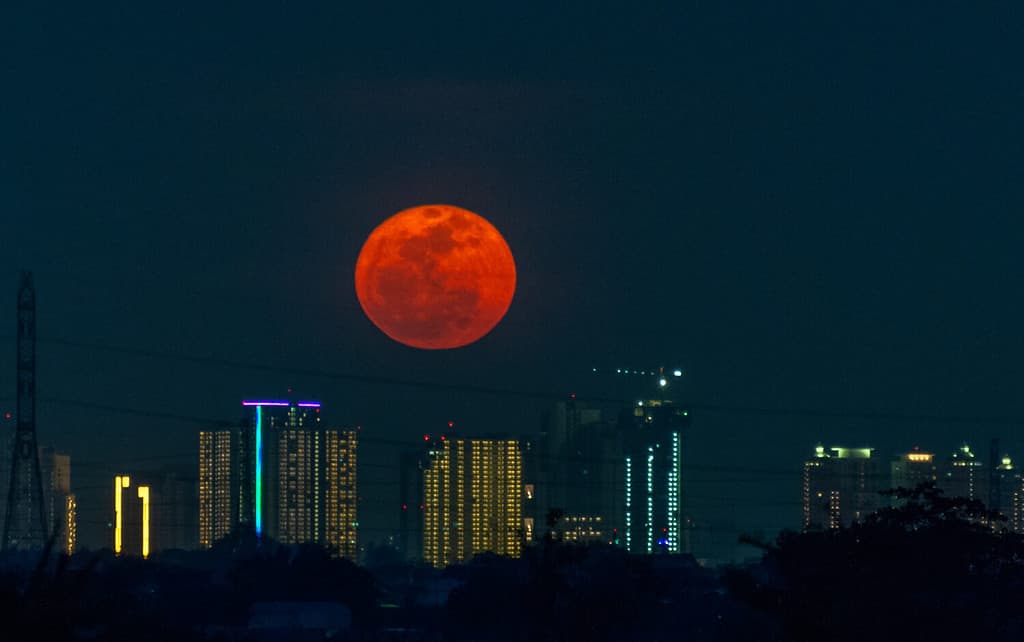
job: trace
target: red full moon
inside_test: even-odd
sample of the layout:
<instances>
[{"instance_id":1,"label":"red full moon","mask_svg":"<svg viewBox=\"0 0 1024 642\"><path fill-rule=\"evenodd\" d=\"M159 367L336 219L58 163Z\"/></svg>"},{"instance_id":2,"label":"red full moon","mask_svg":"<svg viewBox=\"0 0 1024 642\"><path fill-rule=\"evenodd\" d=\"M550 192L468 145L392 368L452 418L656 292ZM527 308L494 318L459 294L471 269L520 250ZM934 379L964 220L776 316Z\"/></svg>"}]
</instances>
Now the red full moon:
<instances>
[{"instance_id":1,"label":"red full moon","mask_svg":"<svg viewBox=\"0 0 1024 642\"><path fill-rule=\"evenodd\" d=\"M355 286L358 299L368 318L386 335L403 344L421 349L450 349L472 344L493 329L509 309L516 285L516 270L511 250L498 230L484 218L470 211L450 205L424 205L404 210L392 216L375 228L363 246L355 267Z\"/></svg>"}]
</instances>

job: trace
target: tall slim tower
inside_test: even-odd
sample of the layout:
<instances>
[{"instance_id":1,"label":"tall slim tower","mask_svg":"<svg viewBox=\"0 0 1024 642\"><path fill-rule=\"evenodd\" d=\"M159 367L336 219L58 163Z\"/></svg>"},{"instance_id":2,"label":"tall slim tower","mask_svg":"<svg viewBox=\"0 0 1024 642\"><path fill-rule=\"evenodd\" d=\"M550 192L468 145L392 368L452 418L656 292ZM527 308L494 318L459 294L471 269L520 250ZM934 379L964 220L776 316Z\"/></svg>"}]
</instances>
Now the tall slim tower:
<instances>
[{"instance_id":1,"label":"tall slim tower","mask_svg":"<svg viewBox=\"0 0 1024 642\"><path fill-rule=\"evenodd\" d=\"M4 550L42 548L47 538L47 522L35 426L35 352L36 346L35 323L35 293L31 273L22 271L17 299L17 419L15 437L11 455L12 459L2 546Z\"/></svg>"}]
</instances>

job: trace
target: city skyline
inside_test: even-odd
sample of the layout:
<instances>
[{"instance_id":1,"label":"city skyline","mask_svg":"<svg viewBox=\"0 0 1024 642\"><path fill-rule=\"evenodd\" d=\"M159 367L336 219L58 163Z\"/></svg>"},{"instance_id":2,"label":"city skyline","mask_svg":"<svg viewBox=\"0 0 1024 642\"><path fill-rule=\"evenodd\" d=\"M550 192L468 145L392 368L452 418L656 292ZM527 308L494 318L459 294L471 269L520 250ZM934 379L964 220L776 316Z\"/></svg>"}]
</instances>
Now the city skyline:
<instances>
[{"instance_id":1,"label":"city skyline","mask_svg":"<svg viewBox=\"0 0 1024 642\"><path fill-rule=\"evenodd\" d=\"M687 506L680 506L680 495L685 496L686 492L680 492L680 486L686 489L686 482L682 482L676 487L675 509L678 513L680 522L673 527L672 536L665 539L666 544L674 538L675 542L668 547L673 550L691 552L713 559L736 559L735 552L730 556L729 552L723 555L722 551L727 550L732 543L727 538L724 542L720 536L715 542L714 537L702 537L694 534L694 528L700 531L702 523L706 524L705 516L709 511L696 508L692 504L699 506L700 502L687 502ZM567 527L572 523L572 532L568 528L563 532L557 527L555 532L560 532L571 541L593 539L599 541L617 541L620 545L624 544L628 548L634 548L632 541L632 530L629 519L625 518L625 514L630 512L630 508L627 502L625 513L621 513L622 507L615 509L607 508L595 511L589 511L590 514L568 511L564 520ZM620 393L625 389L637 391L636 397L640 397L639 408L643 410L645 402L641 398L647 396L642 390L662 392L671 391L684 381L682 369L671 367L667 369L663 367L655 368L650 367L637 368L634 364L633 368L605 368L599 372L599 368L591 368L591 375L606 376L613 378L618 386L616 394ZM960 485L946 485L947 490L955 490L959 494L973 498L977 497L982 499L995 501L999 508L1004 510L1004 514L1014 523L1021 518L1016 510L1011 508L1016 505L1017 500L1015 491L1004 491L1004 500L995 500L987 495L990 484L986 480L982 486L979 481L979 490L975 493L974 470L982 465L980 460L974 461L974 455L965 443L952 452L952 459L968 457L968 461L953 462L954 471L958 470L955 466L967 466L963 470L969 474ZM257 514L252 507L256 505L253 498L249 498L250 510L253 514L247 519L242 519L240 511L245 511L244 506L240 506L239 502L244 505L246 501L244 496L235 500L231 509L233 515L228 522L222 523L218 529L212 529L208 526L203 526L205 516L208 522L211 518L204 511L213 509L200 509L197 523L198 532L188 536L196 535L202 546L208 546L220 536L226 534L225 528L232 524L244 523L249 521L255 524L257 520ZM304 411L304 416L308 415L319 423L320 401L297 401L275 400L271 399L259 401L243 400L242 405L251 415L247 421L243 420L240 426L249 425L258 425L259 412L264 406L274 411L280 407L290 407L293 412L297 408ZM403 550L406 546L398 541L404 537L402 533L405 527L394 524L395 520L388 509L377 510L376 520L370 520L377 525L369 529L375 534L363 540L378 544L387 542ZM390 383L402 387L416 387L421 386L431 390L450 388L462 391L467 391L472 394L524 396L538 398L536 391L526 392L511 390L490 389L486 387L466 386L448 386L429 383L412 381L395 378ZM69 493L65 491L67 504L65 520L68 526L68 540L66 547L72 551L78 544L78 499L74 493ZM199 448L200 452L205 447L210 448L211 444L204 442L204 434L208 437L212 436L216 440L217 433L224 434L225 428L211 431L208 426L213 425L227 426L230 422L224 421L215 421L208 418L204 419L192 417L177 416L176 420L196 424L202 424L208 428L198 430ZM554 507L563 510L567 507L571 507L573 500L561 502L564 506L556 506L549 501L536 503L532 511L525 511L529 516L527 520L530 525L523 527L533 533L542 533L543 529L538 526L543 523L545 516L541 514L541 506L549 508ZM551 426L545 427L550 419L542 419L539 423L541 432L539 437L530 433L520 433L519 438L525 443L536 441L538 445L544 441L544 430L549 430ZM280 539L284 542L324 541L324 536L290 535L281 531L285 536ZM643 413L637 414L637 407L630 402L622 400L619 404L620 423L624 413L642 418ZM804 510L803 527L804 531L809 527L808 508L809 499L805 463L805 490L803 502ZM88 538L84 540L87 546L104 547L103 540L110 541L110 532L106 533L100 540L95 539L97 532L94 528L92 540ZM176 469L179 476L183 473L186 479L190 478L192 472L186 472L190 466L177 465L164 468L161 474L167 474L169 470ZM591 419L582 421L586 423L601 424L601 410L597 408L582 411L590 413ZM120 412L127 412L128 414L145 415L145 411L113 406L106 406L107 411ZM882 500L872 497L868 504L870 505L866 511L857 511L855 515L859 517L884 504ZM578 394L573 392L564 402L556 402L561 404L570 403L575 408L577 404L584 404L588 401L585 397L578 399ZM390 500L376 494L367 501L370 506L391 504ZM358 553L355 547L355 539L354 534L350 539L351 549L346 549L345 557L357 558ZM887 419L884 417L873 417L868 413L850 413L850 417L870 420ZM593 401L605 404L606 411L611 409L614 415L614 408L608 404L614 403L611 397L601 397ZM848 452L855 453L866 449L832 448L833 451L839 452L839 459L845 459L841 452ZM896 416L888 418L900 421L937 419L925 417L921 418ZM391 440L384 439L379 442L390 447L404 447ZM787 523L776 524L775 531L796 527ZM533 486L541 477L536 476L523 480ZM561 422L569 421L579 424L582 420L578 416L573 420L567 415ZM741 412L749 412L753 409L740 408L726 409L726 411ZM758 532L762 529L757 523L747 528L752 532ZM329 373L314 373L314 376L336 377L340 375ZM633 470L627 470L626 475L627 486L631 481ZM616 468L610 473L612 477L621 476L622 471ZM391 467L401 470L402 464L391 463L383 467ZM686 447L677 442L671 446L676 451ZM9 412L4 414L8 424L12 423L13 418ZM616 531L611 538L605 530L615 527ZM236 367L253 368L251 364L232 364ZM380 385L388 385L388 380L373 381L373 383ZM659 406L662 402L648 401L647 406ZM843 522L849 523L849 517L835 522L831 527ZM541 487L537 491L542 494L549 492L547 488ZM97 511L98 507L94 499L92 509L94 515ZM798 410L786 411L795 414L800 414L808 411ZM359 379L355 376L342 374L342 378ZM173 541L192 541L190 539L178 537ZM704 544L698 544L694 547L690 544L693 539ZM1012 469L1009 465L1010 458L1006 458L1002 463ZM249 450L255 453L255 444L249 444ZM202 485L202 475L201 470L198 477L198 484ZM54 508L48 504L46 510L53 514ZM289 396L294 397L292 389L288 388L287 392ZM528 460L527 469L533 464L536 473L536 465ZM691 473L687 466L683 466L681 470ZM627 457L626 464L628 469L631 457ZM964 421L960 418L948 418L954 421ZM665 527L665 535L669 535L669 527ZM688 421L689 412L682 412ZM255 485L252 492L256 492L260 485ZM111 528L112 521L107 523L107 530ZM779 502L777 496L773 502L776 506ZM453 427L453 422L448 422L449 429ZM50 524L53 520L54 515L50 514ZM370 437L369 443L374 443L374 438ZM375 511L371 508L368 512L372 515ZM401 496L401 489L394 495ZM169 459L181 459L181 455ZM722 407L711 411L722 411ZM821 457L821 446L817 457ZM378 463L375 467L379 468L383 466ZM147 475L152 475L154 471L149 471ZM165 358L175 359L174 355ZM875 449L867 448L868 453ZM385 515L384 519L380 519L381 514ZM358 426L357 430L362 430L362 426ZM549 453L541 457L550 457ZM397 521L401 522L403 518L399 517ZM252 432L249 439L257 432ZM773 472L780 473L784 471L778 470ZM274 532L278 530L275 523ZM838 496L838 492L834 491L834 495ZM184 456L193 458L190 454ZM585 404L579 408L586 408ZM276 452L275 447L270 450ZM877 472L870 475L877 476ZM988 473L978 472L982 475ZM599 429L595 424L594 429ZM4 463L9 466L9 461ZM685 529L682 522L686 523ZM599 522L604 530L599 527ZM338 541L331 544L337 545ZM545 414L551 411L545 410ZM895 468L893 474L895 479Z\"/></svg>"},{"instance_id":2,"label":"city skyline","mask_svg":"<svg viewBox=\"0 0 1024 642\"><path fill-rule=\"evenodd\" d=\"M863 510L859 510L856 514L858 519L875 509L885 506L889 501L877 494L880 490L905 484L898 483L908 479L916 481L926 481L928 476L914 473L903 472L901 467L909 463L925 464L930 465L932 470L931 479L937 482L938 487L946 491L949 496L963 496L980 499L987 503L991 497L995 497L995 507L1007 517L1009 526L1016 530L1024 512L1019 509L1024 495L1019 493L1021 489L1021 479L1012 464L1011 452L1006 449L999 450L1000 445L998 440L991 445L994 449L987 458L996 457L996 459L988 462L988 466L995 462L995 474L1004 480L1003 485L1002 496L995 495L990 497L989 490L991 483L990 468L986 467L986 460L976 456L967 443L962 443L950 449L933 448L922 450L920 445L915 445L910 450L888 452L884 451L880 453L873 448L867 447L831 446L827 448L819 444L815 449L815 456L807 462L831 461L844 461L858 458L875 462L871 471L854 474L850 471L832 473L841 478L857 477L866 478L871 482L866 490L868 497L868 506ZM604 490L604 484L600 482L589 487L592 491L587 491L587 486L577 481L555 481L560 477L550 477L551 471L559 469L560 464L582 465L596 472L600 466L618 462L614 469L613 476L621 473L624 469L622 463L631 457L626 452L633 452L628 448L622 450L623 446L609 450L587 451L589 455L581 459L579 455L570 458L563 455L553 455L551 451L542 448L531 452L529 448L538 447L544 437L543 431L540 438L529 433L517 435L514 441L518 453L520 448L527 448L517 466L524 472L520 473L520 486L519 490L523 500L519 506L520 514L516 521L521 524L520 533L515 537L519 542L527 531L526 522L530 523L529 529L532 530L532 536L524 541L538 541L548 529L544 522L544 511L553 508L557 508L564 511L565 518L564 522L556 526L553 532L558 537L567 541L583 541L592 540L618 544L630 548L637 548L636 544L630 547L630 542L625 541L628 527L624 528L629 522L622 513L616 513L616 509L608 507L608 500L601 500L600 493L592 498L590 505L598 507L592 510L573 511L572 508L579 500L566 499L570 496L564 494L567 488L571 491L577 491L581 489L585 493ZM204 511L201 507L202 493L199 489L202 485L203 477L203 462L204 442L207 449L214 448L212 444L217 442L219 436L228 435L229 441L225 444L230 444L230 439L246 426L254 426L251 420L264 408L271 412L280 411L286 413L282 417L286 423L279 423L268 415L265 420L267 425L276 427L274 434L279 436L283 445L287 440L289 435L294 432L302 425L295 416L288 418L289 411L293 415L296 410L302 410L305 416L314 422L312 431L299 431L310 435L314 433L327 435L335 433L337 429L319 425L321 408L323 404L319 401L300 401L281 399L266 399L254 400L248 398L240 401L245 412L250 414L249 420L241 419L238 423L239 428L228 429L201 430L197 431L196 451L192 455L194 465L192 467L198 475L174 482L172 474L165 470L159 475L154 475L153 470L144 471L141 477L136 474L125 474L125 479L134 479L134 485L130 488L135 492L135 486L146 487L147 500L152 499L160 506L160 510L154 509L155 513L158 517L156 522L159 526L153 525L153 532L162 531L161 534L153 536L154 541L162 543L153 545L154 549L173 548L181 547L183 542L192 542L193 544L184 544L184 548L192 548L195 544L202 548L207 547L222 536L227 535L233 526L247 521L240 516L238 503L238 499L234 500L234 505L230 508L232 515L222 525L219 531L211 531L204 543L204 533L203 521ZM592 436L588 438L600 441L604 430L600 411L587 405L585 401L577 398L574 394L560 402L556 402L549 408L549 413L540 423L547 426L546 430L562 435L559 439L563 440L573 431L572 425L566 425L566 421L576 425L576 430L593 430ZM672 536L666 537L665 544L666 548L681 552L691 552L703 558L721 561L728 561L714 556L713 551L720 550L721 546L702 547L699 543L696 547L692 547L689 540L693 536L691 524L701 522L702 516L699 509L695 509L686 499L685 485L681 490L680 521L676 528L678 529ZM43 465L44 476L48 481L53 474L54 488L58 488L58 494L62 494L60 498L61 502L70 501L66 508L68 512L62 515L69 521L77 509L77 501L74 484L70 483L70 475L69 471L74 469L73 463L74 459L68 454L55 454L52 446L40 447L41 456L47 461L55 457L56 464L47 464ZM190 508L186 511L191 516L188 525L166 526L164 520L169 518L160 512L168 509L168 503L156 500L164 496L167 479L157 480L161 475L165 476L170 473L172 483L180 483L191 484L199 493L199 499L189 504ZM690 431L689 420L689 411L684 410L685 406L673 406L671 401L646 401L640 400L637 405L632 404L620 408L619 429L628 428L632 423L621 424L625 417L630 417L629 422L633 421L634 415L638 422L635 426L639 428L643 427L645 419L652 413L656 414L663 410L671 410L677 407L676 414L680 415L686 422L679 434L679 443L683 444L685 449L686 438ZM360 535L360 540L363 545L360 550L364 550L367 543L379 545L386 542L401 550L402 546L399 542L401 535L400 527L391 526L384 528L377 526L371 526L366 534ZM308 531L296 532L290 535L280 530L281 526L274 525L275 536L270 538L281 543L321 542L330 546L337 546L338 542L331 541L323 533L319 535L311 534L316 530L316 526ZM454 422L449 422L434 435L435 441L440 434L441 442L435 442L448 446L445 442L445 432L450 435L449 439L461 442L464 437L470 439L466 443L484 443L488 440L485 435L487 431L483 431L479 434L464 434L455 428ZM365 497L361 497L359 503L365 503L371 506L382 503L392 505L391 511L397 516L399 512L397 505L401 498L398 492L393 493L389 492L381 494L372 491ZM814 523L808 522L807 513L808 499L806 482L807 476L806 462L804 472L805 482L804 511L805 515L802 527L805 530L816 527L820 528L825 527L834 528L841 524L848 525L852 521L850 517L834 520L834 523ZM642 370L639 375L647 384L651 391L663 391L667 385L667 381L659 370ZM400 470L403 464L399 461L401 452L413 446L419 440L407 442L397 442L393 440L384 440L385 444L389 447L396 456L395 461L389 468ZM113 531L108 531L106 541L98 544L86 542L86 548L110 548ZM358 529L353 527L352 548L343 553L345 557L356 558L360 553L354 548L355 533ZM467 529L466 542L459 546L465 546L466 550L476 552L477 545L472 542L472 537ZM555 501L549 496L552 487L557 487L561 483L562 489L556 491L561 493ZM184 527L187 534L183 535L172 535L167 533L168 528L174 529L177 534ZM782 525L791 530L800 529L801 525L796 523ZM623 531L609 537L608 529L614 527ZM686 459L681 465L682 470L692 474L691 467L686 465ZM471 552L458 557L458 561L466 561L472 556ZM493 544L479 546L479 550L495 550ZM181 513L182 505L180 499L173 509ZM276 482L266 481L266 485L270 488L277 488ZM54 512L56 504L47 503L47 510ZM533 493L537 494L537 499L543 497L545 501L533 502ZM76 542L70 541L65 545L72 549L76 546ZM177 490L178 495L182 496L183 491L186 497L190 491ZM350 434L353 444L356 430L351 430ZM611 453L611 458L601 454L593 454L596 452ZM254 522L256 514L252 509L253 516L248 518L250 522ZM147 481L144 486L139 483L139 478L152 481ZM612 493L621 493L624 489L619 487ZM210 468L210 474L216 476L215 468ZM666 445L671 446L676 438L672 438ZM645 552L642 544L636 552ZM838 499L839 491L833 491L833 495ZM138 547L138 540L136 536L133 546ZM469 494L471 486L466 485L466 493ZM676 544L669 543L673 536L676 540ZM431 439L430 435L425 434L422 439ZM529 497L524 489L530 486ZM111 514L111 523L113 523L116 514ZM600 508L602 501L606 502L604 509ZM351 457L355 459L354 455L355 451L353 446ZM268 452L277 452L276 448L271 448ZM669 528L665 527L665 534L669 535ZM165 543L172 541L176 543L170 546ZM374 438L370 437L368 441L373 444ZM785 472L780 470L762 472ZM133 519L138 520L140 516L136 515ZM362 432L362 427L358 426L358 431ZM49 472L62 469L62 472ZM686 526L682 525L684 521L688 522ZM541 472L546 467L548 472ZM859 492L866 492L863 487ZM419 558L413 554L412 559ZM464 466L469 469L470 463ZM290 479L296 477L289 474ZM176 523L182 522L180 517ZM484 435L484 441L479 440ZM206 456L212 456L212 451ZM421 475L425 469L420 469ZM282 487L281 493L286 493ZM311 524L306 524L307 530ZM646 552L656 552L652 549ZM233 502L227 501L228 506ZM290 430L288 426L295 426ZM736 472L743 472L741 468ZM471 521L467 517L467 524ZM842 495L846 496L845 489ZM233 455L228 456L229 461ZM565 433L568 428L570 433ZM647 419L648 425L651 419ZM701 465L697 464L697 470ZM619 506L620 512L623 506ZM700 540L699 535L695 539ZM628 502L626 506L628 512Z\"/></svg>"},{"instance_id":3,"label":"city skyline","mask_svg":"<svg viewBox=\"0 0 1024 642\"><path fill-rule=\"evenodd\" d=\"M736 544L737 537L748 532L773 532L792 527L799 517L799 503L786 500L793 482L778 484L790 474L779 467L764 474L747 472L759 466L737 467L738 476L776 488L771 494L763 493L760 504L771 507L771 515L779 515L778 507L785 506L792 518L752 519L742 522L720 517L722 513L747 514L744 503L756 501L745 497L736 502L707 478L715 475L732 477L728 467L709 465L684 472L683 487L690 491L692 511L685 516L690 521L684 536L695 542L693 550L712 559L743 559L755 552ZM835 421L837 427L817 431L813 440L865 444L860 431L838 428L843 424L906 426L923 422L951 425L991 425L999 435L1001 428L1016 421L1011 418L938 417L926 415L881 414L863 411L761 408L693 403L686 406L699 409L702 421L718 415L747 416L782 414L816 421ZM585 385L563 387L571 390L603 389L602 395L572 394L581 402L589 400L614 415L615 403L624 404L629 395L623 391L657 390L664 374L672 392L681 389L685 400L688 373L678 368L637 367L634 359L627 361L633 367L591 368L579 378ZM396 377L363 377L349 373L303 372L299 377L309 380L351 380L362 386L409 390L428 402L439 391L469 398L508 399L531 404L535 417L542 414L551 396L535 390L492 388L488 386L436 383ZM74 508L77 516L80 541L92 547L109 540L109 517L97 489L104 486L93 472L97 462L85 460L85 503L78 497ZM227 424L230 420L162 412L111 404L82 404L80 400L60 400L56 404L81 405L88 411L139 418L143 426L165 422L196 427ZM392 461L394 438L376 436L372 426L367 433L373 466L368 477L379 476L370 483L381 485L395 484L394 477L385 471L396 466ZM397 518L390 514L388 500L377 496L365 509L372 534L366 541L386 541L398 532ZM176 469L179 474L191 474L193 452L170 456L156 455L145 456L158 468ZM905 448L905 444L920 441L911 430L905 429L897 444L891 435L882 441L888 450ZM146 354L145 358L204 366L202 358ZM256 371L267 369L259 364L224 364L213 361L212 366ZM691 450L700 450L695 444L706 445L710 436L699 431L690 431ZM130 464L134 458L129 456L118 466L103 465L111 472ZM493 425L486 414L477 416L481 426ZM1006 451L1011 452L1015 440L1011 432ZM543 431L543 421L532 421L534 428ZM974 443L987 443L988 436L980 436ZM831 433L840 437L831 439L821 436ZM12 417L0 423L12 425ZM633 398L647 396L639 392Z\"/></svg>"},{"instance_id":4,"label":"city skyline","mask_svg":"<svg viewBox=\"0 0 1024 642\"><path fill-rule=\"evenodd\" d=\"M0 181L0 346L12 346L16 311L4 301L20 268L33 270L38 290L38 435L73 457L73 479L94 499L78 498L81 541L104 540L109 478L140 460L188 467L201 419L236 422L236 401L250 394L282 396L289 387L330 403L341 425L362 425L367 437L404 442L451 420L473 432L540 433L541 400L631 398L601 376L610 369L682 368L674 390L695 415L688 448L702 463L687 480L700 532L722 541L799 522L800 502L790 502L807 445L822 441L904 451L912 443L981 444L998 435L1008 452L1024 452L1021 305L1024 188L1016 168L1024 140L1017 123L1020 39L1007 36L1006 22L993 7L936 7L927 20L905 6L783 8L745 4L664 7L656 13L588 11L506 16L497 6L400 12L384 21L355 18L341 5L297 11L282 20L215 7L202 14L77 8L43 17L26 7L6 22L4 80L11 96L0 130L5 180ZM516 291L505 318L482 340L456 350L418 351L391 342L362 314L353 280L359 251L375 227L393 213L424 203L449 203L479 213L500 230L516 259ZM391 447L363 442L368 485L396 486ZM0 349L0 410L14 412L14 354ZM384 506L367 506L365 523L393 527Z\"/></svg>"},{"instance_id":5,"label":"city skyline","mask_svg":"<svg viewBox=\"0 0 1024 642\"><path fill-rule=\"evenodd\" d=\"M737 1L576 6L487 3L126 4L20 3L4 8L0 40L0 487L5 506L0 578L2 639L314 639L802 642L930 639L1024 640L1024 303L1024 74L1024 15L1011 3L774 3Z\"/></svg>"}]
</instances>

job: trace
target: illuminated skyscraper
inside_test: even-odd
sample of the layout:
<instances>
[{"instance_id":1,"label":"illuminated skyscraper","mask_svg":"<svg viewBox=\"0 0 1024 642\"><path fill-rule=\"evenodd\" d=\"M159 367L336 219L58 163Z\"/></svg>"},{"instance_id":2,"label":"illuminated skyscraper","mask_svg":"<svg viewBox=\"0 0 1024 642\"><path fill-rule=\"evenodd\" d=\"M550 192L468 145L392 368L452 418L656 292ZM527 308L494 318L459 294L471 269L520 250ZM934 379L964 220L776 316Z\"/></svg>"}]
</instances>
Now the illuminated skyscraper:
<instances>
[{"instance_id":1,"label":"illuminated skyscraper","mask_svg":"<svg viewBox=\"0 0 1024 642\"><path fill-rule=\"evenodd\" d=\"M275 539L281 539L282 533L290 543L304 523L312 520L312 510L305 494L312 436L297 431L313 431L320 426L320 403L315 401L247 400L242 403L250 413L240 433L238 457L239 508L238 523L252 525L258 536L264 533ZM304 474L303 480L289 480L288 475Z\"/></svg>"},{"instance_id":2,"label":"illuminated skyscraper","mask_svg":"<svg viewBox=\"0 0 1024 642\"><path fill-rule=\"evenodd\" d=\"M1012 475L1007 474L1002 483L1004 491L1009 495L1009 510L1004 514L1008 519L1008 526L1013 532L1024 534L1024 475L1018 471L1014 471ZM1012 472L1012 462L1006 461L1010 468L1006 473Z\"/></svg>"},{"instance_id":3,"label":"illuminated skyscraper","mask_svg":"<svg viewBox=\"0 0 1024 642\"><path fill-rule=\"evenodd\" d=\"M988 480L984 472L984 464L972 451L966 443L941 462L939 473L938 486L944 493L946 497L962 497L979 500L984 502L988 502Z\"/></svg>"},{"instance_id":4,"label":"illuminated skyscraper","mask_svg":"<svg viewBox=\"0 0 1024 642\"><path fill-rule=\"evenodd\" d=\"M1005 521L997 520L993 525L1000 529L1014 528L1015 497L1020 486L1020 473L1014 467L1010 456L1000 452L999 439L992 439L990 443L990 465L986 481L987 491L986 505L989 510L994 511L1004 517Z\"/></svg>"},{"instance_id":5,"label":"illuminated skyscraper","mask_svg":"<svg viewBox=\"0 0 1024 642\"><path fill-rule=\"evenodd\" d=\"M470 477L472 553L492 552L503 556L520 557L522 543L522 503L523 499L522 476L522 459L518 442L514 440L470 440Z\"/></svg>"},{"instance_id":6,"label":"illuminated skyscraper","mask_svg":"<svg viewBox=\"0 0 1024 642\"><path fill-rule=\"evenodd\" d=\"M890 464L891 480L890 485L892 489L901 488L912 490L924 482L937 482L937 471L935 458L933 453L921 451L917 446L911 452L901 454L894 458ZM892 500L892 505L898 505L901 501L893 495Z\"/></svg>"},{"instance_id":7,"label":"illuminated skyscraper","mask_svg":"<svg viewBox=\"0 0 1024 642\"><path fill-rule=\"evenodd\" d=\"M323 522L323 531L317 535L325 545L342 557L355 561L357 553L357 531L358 527L357 510L357 432L329 429L323 432Z\"/></svg>"},{"instance_id":8,"label":"illuminated skyscraper","mask_svg":"<svg viewBox=\"0 0 1024 642\"><path fill-rule=\"evenodd\" d=\"M321 426L320 403L315 401L247 400L242 403L250 414L239 429L200 432L199 467L200 546L206 548L240 524L250 528L259 536L265 536L285 544L316 542L329 547L338 555L354 559L356 554L357 504L356 467L357 436L355 431L328 429Z\"/></svg>"},{"instance_id":9,"label":"illuminated skyscraper","mask_svg":"<svg viewBox=\"0 0 1024 642\"><path fill-rule=\"evenodd\" d=\"M666 400L638 401L633 408L625 410L620 414L619 429L622 434L625 453L623 475L624 505L623 535L619 541L628 551L648 554L658 552L683 553L682 474L682 445L683 433L689 426L689 412ZM666 380L661 378L663 388Z\"/></svg>"},{"instance_id":10,"label":"illuminated skyscraper","mask_svg":"<svg viewBox=\"0 0 1024 642\"><path fill-rule=\"evenodd\" d=\"M68 554L73 553L77 545L77 507L74 496L71 491L70 474L70 455L56 452L52 447L42 447L39 453L40 469L43 488L43 496L48 528L50 533L59 528L61 547Z\"/></svg>"},{"instance_id":11,"label":"illuminated skyscraper","mask_svg":"<svg viewBox=\"0 0 1024 642\"><path fill-rule=\"evenodd\" d=\"M267 524L274 524L268 530L280 543L293 544L318 540L316 534L320 529L322 516L319 510L318 491L318 463L321 447L321 435L319 431L296 427L279 429L275 435L264 435L264 441L276 441L277 466L270 465L265 468L265 472L276 472L273 478L268 479L266 486L276 486L277 515L264 514Z\"/></svg>"},{"instance_id":12,"label":"illuminated skyscraper","mask_svg":"<svg viewBox=\"0 0 1024 642\"><path fill-rule=\"evenodd\" d=\"M73 553L77 545L77 506L74 494L71 492L70 471L70 455L55 452L52 448L42 448L40 454L40 460L44 498L47 511L48 524L51 533L59 528L63 551L69 554Z\"/></svg>"},{"instance_id":13,"label":"illuminated skyscraper","mask_svg":"<svg viewBox=\"0 0 1024 642\"><path fill-rule=\"evenodd\" d=\"M65 533L65 548L64 552L69 555L73 554L77 548L77 502L74 494L70 494L65 497L65 504L64 517L66 521L64 525Z\"/></svg>"},{"instance_id":14,"label":"illuminated skyscraper","mask_svg":"<svg viewBox=\"0 0 1024 642\"><path fill-rule=\"evenodd\" d=\"M232 473L233 437L237 440L231 430L199 431L199 469L198 474L199 526L199 547L207 550L217 541L230 533L234 524L232 503L233 487Z\"/></svg>"},{"instance_id":15,"label":"illuminated skyscraper","mask_svg":"<svg viewBox=\"0 0 1024 642\"><path fill-rule=\"evenodd\" d=\"M165 471L122 474L115 476L113 488L112 517L113 533L112 546L116 554L147 558L153 553L172 549L187 550L196 546L195 495L195 480L177 473Z\"/></svg>"},{"instance_id":16,"label":"illuminated skyscraper","mask_svg":"<svg viewBox=\"0 0 1024 642\"><path fill-rule=\"evenodd\" d=\"M1021 476L1019 472L1013 465L1011 457L1003 454L990 474L988 508L1007 518L1005 522L998 522L999 528L1009 528L1017 532L1017 525L1015 525L1014 514L1019 502L1017 496L1021 488Z\"/></svg>"},{"instance_id":17,"label":"illuminated skyscraper","mask_svg":"<svg viewBox=\"0 0 1024 642\"><path fill-rule=\"evenodd\" d=\"M276 441L277 464L267 468L273 476L267 486L277 488L276 510L268 513L268 534L284 544L319 542L335 550L339 556L356 559L356 432L310 427L306 428L283 428L268 438Z\"/></svg>"},{"instance_id":18,"label":"illuminated skyscraper","mask_svg":"<svg viewBox=\"0 0 1024 642\"><path fill-rule=\"evenodd\" d=\"M113 548L114 554L148 558L153 551L152 528L152 494L150 485L139 482L138 478L133 479L128 475L118 475L114 477L113 494Z\"/></svg>"},{"instance_id":19,"label":"illuminated skyscraper","mask_svg":"<svg viewBox=\"0 0 1024 642\"><path fill-rule=\"evenodd\" d=\"M469 557L467 488L468 476L465 440L449 440L442 436L438 441L431 444L423 471L423 561L438 568L466 561Z\"/></svg>"},{"instance_id":20,"label":"illuminated skyscraper","mask_svg":"<svg viewBox=\"0 0 1024 642\"><path fill-rule=\"evenodd\" d=\"M523 532L523 513L522 455L518 441L503 439L449 439L442 437L430 445L423 471L423 560L432 565L441 567L466 561L478 553L489 552L512 557L521 555Z\"/></svg>"},{"instance_id":21,"label":"illuminated skyscraper","mask_svg":"<svg viewBox=\"0 0 1024 642\"><path fill-rule=\"evenodd\" d=\"M815 456L804 463L803 476L803 531L835 529L848 526L855 521L860 521L880 507L879 478L876 459L872 457L873 448L851 448L835 447L827 449L820 445L815 448Z\"/></svg>"}]
</instances>

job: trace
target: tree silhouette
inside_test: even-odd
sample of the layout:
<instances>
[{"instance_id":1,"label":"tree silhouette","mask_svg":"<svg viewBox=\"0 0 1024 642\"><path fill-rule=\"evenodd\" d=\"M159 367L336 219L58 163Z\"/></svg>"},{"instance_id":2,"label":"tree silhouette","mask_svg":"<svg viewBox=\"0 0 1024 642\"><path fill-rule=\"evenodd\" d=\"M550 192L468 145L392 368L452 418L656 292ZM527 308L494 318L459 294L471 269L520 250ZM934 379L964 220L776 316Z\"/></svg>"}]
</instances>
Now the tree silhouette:
<instances>
[{"instance_id":1,"label":"tree silhouette","mask_svg":"<svg viewBox=\"0 0 1024 642\"><path fill-rule=\"evenodd\" d=\"M763 561L750 567L731 569L725 576L729 590L746 602L775 616L793 641L900 640L1020 640L1024 635L1024 622L1018 606L1024 598L1024 542L1019 535L991 528L1001 518L976 500L944 497L932 484L924 484L912 490L898 489L889 493L904 501L899 506L881 509L860 523L844 529L804 533L783 532L774 544L751 542L764 550Z\"/></svg>"}]
</instances>

